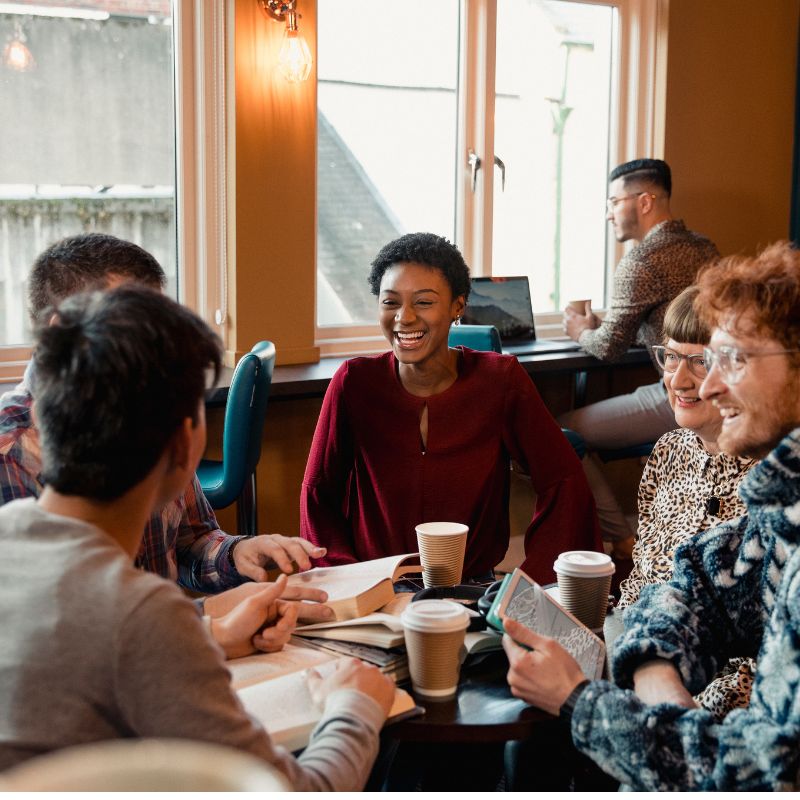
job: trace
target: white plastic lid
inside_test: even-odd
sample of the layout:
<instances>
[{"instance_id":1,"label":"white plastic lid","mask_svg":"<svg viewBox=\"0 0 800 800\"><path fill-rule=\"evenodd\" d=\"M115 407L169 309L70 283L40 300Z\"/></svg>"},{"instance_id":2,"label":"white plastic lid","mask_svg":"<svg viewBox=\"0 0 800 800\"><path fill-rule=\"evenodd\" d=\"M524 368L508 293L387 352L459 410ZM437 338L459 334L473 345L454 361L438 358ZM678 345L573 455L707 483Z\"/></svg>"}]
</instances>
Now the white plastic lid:
<instances>
[{"instance_id":1,"label":"white plastic lid","mask_svg":"<svg viewBox=\"0 0 800 800\"><path fill-rule=\"evenodd\" d=\"M554 565L554 571L558 574L573 577L603 577L615 573L615 565L608 554L591 551L567 551L559 555Z\"/></svg>"},{"instance_id":2,"label":"white plastic lid","mask_svg":"<svg viewBox=\"0 0 800 800\"><path fill-rule=\"evenodd\" d=\"M469 624L469 616L466 610L460 604L447 600L430 599L410 603L402 613L401 618L404 627L421 632L451 632L466 629Z\"/></svg>"},{"instance_id":3,"label":"white plastic lid","mask_svg":"<svg viewBox=\"0 0 800 800\"><path fill-rule=\"evenodd\" d=\"M415 528L416 531L427 535L446 535L463 534L469 532L469 526L455 522L429 522L418 524Z\"/></svg>"}]
</instances>

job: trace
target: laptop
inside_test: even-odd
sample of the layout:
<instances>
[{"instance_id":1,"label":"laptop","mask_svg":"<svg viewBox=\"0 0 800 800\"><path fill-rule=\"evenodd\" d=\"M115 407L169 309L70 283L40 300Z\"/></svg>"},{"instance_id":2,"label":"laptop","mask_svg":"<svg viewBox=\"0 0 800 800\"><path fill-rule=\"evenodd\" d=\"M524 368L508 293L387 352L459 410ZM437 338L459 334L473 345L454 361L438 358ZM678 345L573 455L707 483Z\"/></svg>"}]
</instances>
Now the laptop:
<instances>
[{"instance_id":1,"label":"laptop","mask_svg":"<svg viewBox=\"0 0 800 800\"><path fill-rule=\"evenodd\" d=\"M471 291L462 320L464 324L485 325L494 325L499 331L504 353L515 355L533 354L580 350L579 344L571 340L537 339L535 329L528 276L512 277L472 277L471 282Z\"/></svg>"}]
</instances>

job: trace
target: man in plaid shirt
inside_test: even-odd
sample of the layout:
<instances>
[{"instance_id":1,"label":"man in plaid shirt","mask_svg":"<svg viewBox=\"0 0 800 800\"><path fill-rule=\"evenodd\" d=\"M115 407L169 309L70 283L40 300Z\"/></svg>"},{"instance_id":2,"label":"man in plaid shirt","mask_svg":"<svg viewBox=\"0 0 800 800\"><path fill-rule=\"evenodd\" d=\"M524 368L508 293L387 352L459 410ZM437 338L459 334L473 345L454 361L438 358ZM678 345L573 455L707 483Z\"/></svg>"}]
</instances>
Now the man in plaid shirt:
<instances>
[{"instance_id":1,"label":"man in plaid shirt","mask_svg":"<svg viewBox=\"0 0 800 800\"><path fill-rule=\"evenodd\" d=\"M300 538L272 535L249 537L233 536L223 532L195 477L183 495L163 508L149 520L135 564L198 592L215 593L246 581L266 581L268 568L276 566L290 573L292 560L303 570L311 566L310 558L320 558L326 551ZM110 288L129 281L161 290L167 282L163 269L151 255L136 245L107 234L90 233L66 238L47 249L34 263L28 282L30 311L34 318L69 295L90 288ZM42 489L39 435L31 413L33 399L30 393L31 362L21 384L0 398L0 504L26 497L38 497Z\"/></svg>"}]
</instances>

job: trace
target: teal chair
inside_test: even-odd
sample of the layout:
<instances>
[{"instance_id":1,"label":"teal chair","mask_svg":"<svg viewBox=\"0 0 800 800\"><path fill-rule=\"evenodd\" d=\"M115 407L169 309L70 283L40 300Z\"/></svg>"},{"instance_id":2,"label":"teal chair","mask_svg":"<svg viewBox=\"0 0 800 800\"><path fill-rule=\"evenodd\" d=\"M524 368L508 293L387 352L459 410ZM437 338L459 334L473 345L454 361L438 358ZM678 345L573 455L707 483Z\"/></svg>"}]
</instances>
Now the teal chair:
<instances>
[{"instance_id":1,"label":"teal chair","mask_svg":"<svg viewBox=\"0 0 800 800\"><path fill-rule=\"evenodd\" d=\"M451 326L448 339L449 346L453 347L461 345L479 351L490 351L501 353L502 347L499 333L496 327L492 325L465 325Z\"/></svg>"},{"instance_id":2,"label":"teal chair","mask_svg":"<svg viewBox=\"0 0 800 800\"><path fill-rule=\"evenodd\" d=\"M276 352L273 342L263 341L256 344L250 352L241 358L233 373L227 399L223 428L222 461L203 459L197 470L199 482L210 504L215 510L225 508L237 502L238 534L255 535L258 531L257 519L256 468L260 457L263 429L275 362Z\"/></svg>"}]
</instances>

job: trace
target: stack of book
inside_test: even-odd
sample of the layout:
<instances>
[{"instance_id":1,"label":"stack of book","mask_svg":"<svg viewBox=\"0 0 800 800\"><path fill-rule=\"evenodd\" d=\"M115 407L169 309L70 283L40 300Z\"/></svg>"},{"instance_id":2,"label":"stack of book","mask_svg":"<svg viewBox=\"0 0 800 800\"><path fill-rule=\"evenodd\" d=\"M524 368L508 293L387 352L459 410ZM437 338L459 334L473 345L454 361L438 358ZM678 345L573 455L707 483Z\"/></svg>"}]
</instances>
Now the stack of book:
<instances>
[{"instance_id":1,"label":"stack of book","mask_svg":"<svg viewBox=\"0 0 800 800\"><path fill-rule=\"evenodd\" d=\"M399 681L408 677L407 657L405 652L403 628L400 616L412 598L410 593L395 594L393 584L400 576L421 571L418 554L407 554L354 564L312 570L289 577L290 582L322 589L329 594L328 605L334 609L337 617L336 621L303 626L295 632L294 642L334 653L353 656L373 664ZM465 648L468 654L501 648L501 637L494 632L467 633Z\"/></svg>"},{"instance_id":2,"label":"stack of book","mask_svg":"<svg viewBox=\"0 0 800 800\"><path fill-rule=\"evenodd\" d=\"M408 678L408 663L404 642L404 635L400 615L411 599L412 594L402 594L395 597L377 611L356 619L309 625L296 630L293 642L298 645L355 657L379 667L381 671L394 677L397 682Z\"/></svg>"},{"instance_id":3,"label":"stack of book","mask_svg":"<svg viewBox=\"0 0 800 800\"><path fill-rule=\"evenodd\" d=\"M338 658L348 655L374 664L400 682L408 677L408 664L400 615L412 598L411 593L395 594L394 584L402 575L421 572L418 554L408 554L354 564L325 568L317 568L290 576L290 583L322 589L328 593L328 603L337 617L334 621L304 626L296 630L291 642L281 652L248 656L227 662L233 684L247 712L259 719L276 742L292 750L304 747L322 712L312 701L306 685L306 670L312 668L324 675ZM467 633L465 648L470 653L501 648L501 635L491 632ZM421 712L407 692L398 688L389 720Z\"/></svg>"}]
</instances>

